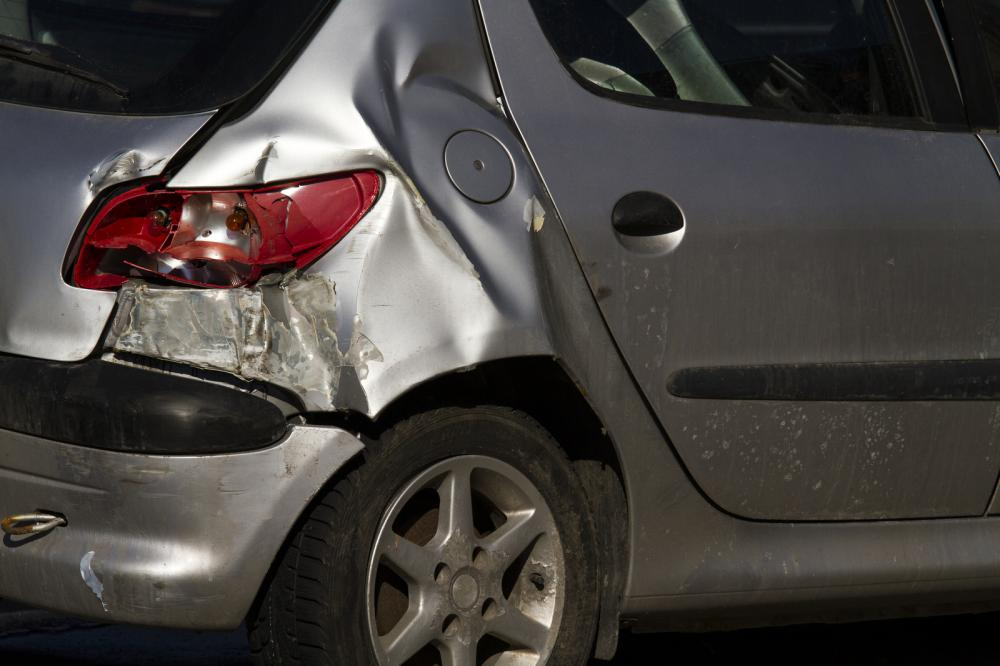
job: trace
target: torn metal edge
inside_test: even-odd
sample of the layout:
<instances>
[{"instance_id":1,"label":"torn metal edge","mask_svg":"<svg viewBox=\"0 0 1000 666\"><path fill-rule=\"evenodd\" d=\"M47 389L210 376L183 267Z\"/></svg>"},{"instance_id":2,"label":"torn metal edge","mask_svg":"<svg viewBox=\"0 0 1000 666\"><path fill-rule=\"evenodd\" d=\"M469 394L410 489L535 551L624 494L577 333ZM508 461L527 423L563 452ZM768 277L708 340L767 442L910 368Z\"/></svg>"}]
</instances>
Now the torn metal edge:
<instances>
[{"instance_id":1,"label":"torn metal edge","mask_svg":"<svg viewBox=\"0 0 1000 666\"><path fill-rule=\"evenodd\" d=\"M92 195L96 195L108 187L125 181L134 180L160 171L156 168L166 163L167 157L154 158L141 151L133 149L117 153L98 164L88 176L87 185Z\"/></svg>"},{"instance_id":2,"label":"torn metal edge","mask_svg":"<svg viewBox=\"0 0 1000 666\"><path fill-rule=\"evenodd\" d=\"M360 380L368 376L370 363L383 361L382 353L365 333L361 315L354 316L352 334L346 349L341 349L337 336L337 304L335 283L323 275L291 273L283 278L265 280L252 287L221 290L161 287L131 280L121 290L118 313L113 324L109 344L113 351L188 364L196 367L226 372L246 379L261 380L296 392L310 409L333 410L343 368L352 368Z\"/></svg>"}]
</instances>

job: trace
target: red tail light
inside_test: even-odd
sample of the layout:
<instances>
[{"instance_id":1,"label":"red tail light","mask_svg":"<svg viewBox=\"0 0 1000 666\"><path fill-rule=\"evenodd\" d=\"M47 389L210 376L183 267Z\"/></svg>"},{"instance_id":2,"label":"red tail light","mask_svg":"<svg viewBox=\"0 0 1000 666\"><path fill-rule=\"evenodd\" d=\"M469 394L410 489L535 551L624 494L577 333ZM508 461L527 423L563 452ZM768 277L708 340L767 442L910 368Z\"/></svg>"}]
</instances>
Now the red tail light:
<instances>
[{"instance_id":1,"label":"red tail light","mask_svg":"<svg viewBox=\"0 0 1000 666\"><path fill-rule=\"evenodd\" d=\"M168 190L147 184L116 196L100 209L86 233L73 273L76 285L94 290L118 287L130 277L152 277L187 285L230 288L252 284L265 274L307 266L335 245L369 210L379 194L380 176L371 170L341 176L268 186L256 189Z\"/></svg>"}]
</instances>

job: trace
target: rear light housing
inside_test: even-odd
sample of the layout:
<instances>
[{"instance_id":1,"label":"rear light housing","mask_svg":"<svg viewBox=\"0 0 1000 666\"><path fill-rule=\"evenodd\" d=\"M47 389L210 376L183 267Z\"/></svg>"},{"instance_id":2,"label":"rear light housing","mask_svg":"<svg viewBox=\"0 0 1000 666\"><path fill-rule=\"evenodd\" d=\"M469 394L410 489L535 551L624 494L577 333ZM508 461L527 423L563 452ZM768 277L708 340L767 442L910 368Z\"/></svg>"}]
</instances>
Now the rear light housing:
<instances>
[{"instance_id":1,"label":"rear light housing","mask_svg":"<svg viewBox=\"0 0 1000 666\"><path fill-rule=\"evenodd\" d=\"M161 182L147 183L113 197L99 209L85 233L73 271L73 281L78 286L91 289L114 289L133 277L201 287L230 288L250 285L265 275L308 266L340 241L370 209L379 195L381 180L374 170L247 189L181 190L167 189Z\"/></svg>"}]
</instances>

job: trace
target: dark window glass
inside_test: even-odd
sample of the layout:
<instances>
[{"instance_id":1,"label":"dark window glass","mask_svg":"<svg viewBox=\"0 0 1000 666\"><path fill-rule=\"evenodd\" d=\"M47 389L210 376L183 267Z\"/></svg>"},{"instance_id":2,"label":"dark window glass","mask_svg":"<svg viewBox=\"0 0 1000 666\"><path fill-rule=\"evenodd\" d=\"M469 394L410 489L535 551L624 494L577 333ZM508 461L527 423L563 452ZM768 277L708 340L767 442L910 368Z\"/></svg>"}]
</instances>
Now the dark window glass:
<instances>
[{"instance_id":1,"label":"dark window glass","mask_svg":"<svg viewBox=\"0 0 1000 666\"><path fill-rule=\"evenodd\" d=\"M987 54L995 91L1000 97L1000 0L973 0L976 8L980 34Z\"/></svg>"},{"instance_id":2,"label":"dark window glass","mask_svg":"<svg viewBox=\"0 0 1000 666\"><path fill-rule=\"evenodd\" d=\"M330 4L327 0L49 0L0 0L0 100L85 111L138 114L184 113L215 108L241 96L266 77L315 14Z\"/></svg>"},{"instance_id":3,"label":"dark window glass","mask_svg":"<svg viewBox=\"0 0 1000 666\"><path fill-rule=\"evenodd\" d=\"M552 44L566 65L581 77L602 88L625 94L722 105L832 115L906 117L921 116L919 100L896 24L884 0L533 0L534 8Z\"/></svg>"}]
</instances>

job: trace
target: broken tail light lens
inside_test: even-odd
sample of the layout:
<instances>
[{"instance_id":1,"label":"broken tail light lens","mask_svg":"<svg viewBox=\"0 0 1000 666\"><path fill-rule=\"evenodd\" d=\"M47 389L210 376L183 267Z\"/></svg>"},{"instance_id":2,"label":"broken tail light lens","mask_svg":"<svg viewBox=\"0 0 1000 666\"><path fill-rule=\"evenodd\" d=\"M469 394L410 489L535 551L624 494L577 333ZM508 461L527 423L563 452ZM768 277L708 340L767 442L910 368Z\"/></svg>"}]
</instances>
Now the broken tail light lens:
<instances>
[{"instance_id":1,"label":"broken tail light lens","mask_svg":"<svg viewBox=\"0 0 1000 666\"><path fill-rule=\"evenodd\" d=\"M91 289L107 289L121 286L128 278L152 278L192 286L230 288L253 284L264 275L306 267L334 246L369 210L379 195L380 177L374 170L252 189L168 190L157 184L146 184L112 198L99 210L85 234L72 276L76 285Z\"/></svg>"}]
</instances>

